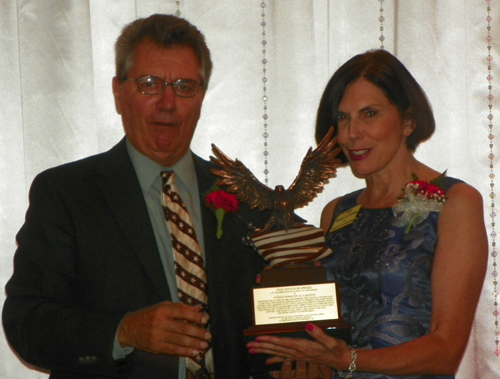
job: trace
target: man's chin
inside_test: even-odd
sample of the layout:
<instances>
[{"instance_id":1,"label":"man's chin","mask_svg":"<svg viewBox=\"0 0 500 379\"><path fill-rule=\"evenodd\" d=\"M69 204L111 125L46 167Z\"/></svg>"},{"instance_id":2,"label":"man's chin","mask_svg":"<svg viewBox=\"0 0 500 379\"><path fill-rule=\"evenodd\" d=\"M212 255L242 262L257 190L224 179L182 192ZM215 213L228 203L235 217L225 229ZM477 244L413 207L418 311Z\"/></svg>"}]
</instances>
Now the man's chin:
<instances>
[{"instance_id":1,"label":"man's chin","mask_svg":"<svg viewBox=\"0 0 500 379\"><path fill-rule=\"evenodd\" d=\"M162 166L167 167L171 167L181 159L184 155L186 151L176 150L154 150L156 151L151 151L148 157L154 161Z\"/></svg>"}]
</instances>

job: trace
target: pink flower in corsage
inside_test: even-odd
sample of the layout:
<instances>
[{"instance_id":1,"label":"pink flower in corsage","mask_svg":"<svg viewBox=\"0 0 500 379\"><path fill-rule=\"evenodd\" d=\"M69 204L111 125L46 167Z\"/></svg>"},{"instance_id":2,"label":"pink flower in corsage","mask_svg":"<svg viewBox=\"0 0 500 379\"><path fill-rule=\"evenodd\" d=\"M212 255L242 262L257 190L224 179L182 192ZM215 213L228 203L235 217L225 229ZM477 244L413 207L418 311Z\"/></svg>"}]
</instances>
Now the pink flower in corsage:
<instances>
[{"instance_id":1,"label":"pink flower in corsage","mask_svg":"<svg viewBox=\"0 0 500 379\"><path fill-rule=\"evenodd\" d=\"M399 199L397 204L392 209L394 214L398 219L394 225L401 226L407 225L405 232L406 235L413 226L417 225L424 221L428 216L430 212L440 212L446 199L445 195L445 191L441 189L440 184L447 171L429 182L419 180L413 173L413 181L406 184L403 190L405 196Z\"/></svg>"},{"instance_id":2,"label":"pink flower in corsage","mask_svg":"<svg viewBox=\"0 0 500 379\"><path fill-rule=\"evenodd\" d=\"M215 215L217 220L217 233L216 235L219 240L222 236L223 232L222 228L222 224L224 217L226 213L233 213L237 211L239 207L239 202L234 194L227 193L219 188L219 187L215 185L211 187L211 188L209 193L205 196L205 203L207 207L211 208Z\"/></svg>"}]
</instances>

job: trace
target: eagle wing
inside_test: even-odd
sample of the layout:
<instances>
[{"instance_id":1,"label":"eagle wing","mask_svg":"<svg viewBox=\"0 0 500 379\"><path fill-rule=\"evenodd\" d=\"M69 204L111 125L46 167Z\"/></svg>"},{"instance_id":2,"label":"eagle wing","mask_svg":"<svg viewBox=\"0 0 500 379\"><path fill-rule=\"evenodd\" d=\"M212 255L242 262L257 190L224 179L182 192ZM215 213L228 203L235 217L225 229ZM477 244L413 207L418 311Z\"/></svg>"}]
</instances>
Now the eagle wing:
<instances>
[{"instance_id":1,"label":"eagle wing","mask_svg":"<svg viewBox=\"0 0 500 379\"><path fill-rule=\"evenodd\" d=\"M340 147L334 148L337 143L337 135L333 139L333 127L331 127L316 149L309 148L307 153L303 160L297 177L287 190L294 203L294 209L300 208L306 205L316 197L318 193L322 192L324 186L330 178L335 178L338 167L342 166L341 160L335 158L341 151Z\"/></svg>"},{"instance_id":2,"label":"eagle wing","mask_svg":"<svg viewBox=\"0 0 500 379\"><path fill-rule=\"evenodd\" d=\"M259 181L247 167L242 162L237 159L233 160L227 156L212 143L212 151L216 157L210 155L210 160L221 168L219 169L211 169L212 173L220 178L217 181L217 185L228 186L227 190L236 195L239 200L247 203L251 209L259 207L259 210L271 209L273 206L273 191L268 187Z\"/></svg>"}]
</instances>

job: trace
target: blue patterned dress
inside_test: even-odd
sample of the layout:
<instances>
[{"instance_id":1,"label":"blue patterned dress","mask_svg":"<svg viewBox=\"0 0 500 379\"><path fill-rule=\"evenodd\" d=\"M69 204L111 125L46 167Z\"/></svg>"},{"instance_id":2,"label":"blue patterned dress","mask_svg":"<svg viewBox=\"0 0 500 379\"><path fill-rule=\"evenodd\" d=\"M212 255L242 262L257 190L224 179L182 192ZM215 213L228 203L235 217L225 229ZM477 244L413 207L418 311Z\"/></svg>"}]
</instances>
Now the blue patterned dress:
<instances>
[{"instance_id":1,"label":"blue patterned dress","mask_svg":"<svg viewBox=\"0 0 500 379\"><path fill-rule=\"evenodd\" d=\"M410 341L428 333L431 314L431 271L438 238L437 232L438 212L431 212L428 218L405 234L405 226L400 227L394 226L395 218L391 208L375 209L361 208L354 222L326 236L327 245L334 250L334 254L323 261L323 265L327 270L329 279L338 283L341 297L341 309L343 320L351 324L352 345L356 348L369 349L388 347ZM343 197L338 203L332 221L341 213L356 206L361 189ZM353 378L393 378L393 376L362 372L355 372ZM442 187L446 191L461 180L446 177ZM453 376L406 376L403 378L453 378Z\"/></svg>"}]
</instances>

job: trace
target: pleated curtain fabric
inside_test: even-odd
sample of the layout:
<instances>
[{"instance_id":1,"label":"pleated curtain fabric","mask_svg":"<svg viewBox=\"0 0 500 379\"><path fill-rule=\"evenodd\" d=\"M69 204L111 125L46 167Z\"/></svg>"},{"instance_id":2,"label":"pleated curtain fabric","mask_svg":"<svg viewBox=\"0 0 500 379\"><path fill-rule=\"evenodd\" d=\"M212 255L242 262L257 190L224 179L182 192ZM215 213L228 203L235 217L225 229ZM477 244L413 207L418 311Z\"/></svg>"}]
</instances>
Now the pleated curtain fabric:
<instances>
[{"instance_id":1,"label":"pleated curtain fabric","mask_svg":"<svg viewBox=\"0 0 500 379\"><path fill-rule=\"evenodd\" d=\"M34 177L45 169L109 150L123 137L122 119L116 113L110 82L115 73L113 46L123 26L136 19L156 13L174 13L178 10L204 33L211 51L214 67L203 105L202 112L190 149L206 159L212 154L211 143L216 143L229 157L237 157L264 182L264 160L268 160L269 186L292 184L306 150L314 143L315 116L323 90L334 71L351 56L380 46L380 0L354 2L347 0L304 0L266 1L266 33L263 37L262 1L219 0L215 1L183 0L179 2L162 0L67 0L63 1L1 0L0 5L0 99L0 163L0 289L13 273L13 254L16 248L16 234L23 224L28 202L29 187ZM499 229L492 226L489 144L494 143L495 189L498 198L498 129L500 117L500 1L478 0L387 1L383 2L385 48L403 62L427 93L433 108L437 127L433 138L417 147L415 156L425 164L463 180L477 188L484 198L488 236ZM495 282L493 260L491 256L470 341L456 378L500 378L500 359L496 354ZM322 209L331 200L362 187L364 183L344 167L311 204L297 212L312 225L319 225ZM2 334L0 338L0 378L19 379L48 379L48 373L23 364L15 354ZM492 63L487 62L487 7L491 8ZM488 84L493 86L493 130L489 129ZM264 155L263 122L268 123L268 156ZM266 42L266 73L262 62L264 38ZM263 101L263 86L266 90L266 110ZM0 292L0 305L5 300L5 292ZM487 82L489 64L493 80Z\"/></svg>"}]
</instances>

